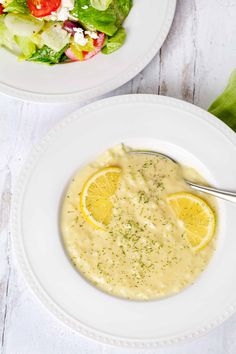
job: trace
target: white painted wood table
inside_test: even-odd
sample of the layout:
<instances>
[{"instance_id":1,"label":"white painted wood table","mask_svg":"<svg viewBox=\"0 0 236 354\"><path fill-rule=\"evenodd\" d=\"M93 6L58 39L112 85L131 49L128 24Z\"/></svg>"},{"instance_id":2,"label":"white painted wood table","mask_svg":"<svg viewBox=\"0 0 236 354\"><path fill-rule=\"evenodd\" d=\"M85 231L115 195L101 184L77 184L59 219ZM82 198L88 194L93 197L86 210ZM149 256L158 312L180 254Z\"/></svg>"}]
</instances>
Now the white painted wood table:
<instances>
[{"instance_id":1,"label":"white painted wood table","mask_svg":"<svg viewBox=\"0 0 236 354\"><path fill-rule=\"evenodd\" d=\"M0 95L0 230L1 234L0 239L0 352L7 354L126 354L135 352L128 349L116 349L90 341L75 333L56 320L46 311L30 292L15 264L11 248L11 241L9 229L9 217L11 206L11 197L17 176L31 149L47 132L51 128L67 114L78 108L83 104L43 105L20 102ZM179 0L175 19L169 36L161 50L149 66L133 80L106 96L131 93L147 93L167 95L189 101L206 109L217 95L223 90L229 76L236 64L236 0ZM236 314L225 323L204 337L186 344L149 351L149 353L172 354L204 354L208 353L221 354L236 354ZM138 350L140 354L145 352Z\"/></svg>"}]
</instances>

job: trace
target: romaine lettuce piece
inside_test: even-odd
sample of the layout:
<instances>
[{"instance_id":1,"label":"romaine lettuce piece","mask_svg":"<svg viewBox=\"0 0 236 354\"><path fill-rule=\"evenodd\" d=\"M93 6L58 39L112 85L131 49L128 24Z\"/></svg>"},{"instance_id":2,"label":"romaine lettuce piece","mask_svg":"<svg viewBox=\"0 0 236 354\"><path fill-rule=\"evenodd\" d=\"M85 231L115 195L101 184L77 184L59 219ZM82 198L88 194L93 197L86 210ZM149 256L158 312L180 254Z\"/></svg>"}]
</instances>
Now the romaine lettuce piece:
<instances>
[{"instance_id":1,"label":"romaine lettuce piece","mask_svg":"<svg viewBox=\"0 0 236 354\"><path fill-rule=\"evenodd\" d=\"M33 17L33 16L22 14L16 14L10 13L5 16L5 17L4 21L6 26L11 33L15 35L20 36L30 37L37 33L41 30L44 25L44 21L43 20L39 20Z\"/></svg>"},{"instance_id":2,"label":"romaine lettuce piece","mask_svg":"<svg viewBox=\"0 0 236 354\"><path fill-rule=\"evenodd\" d=\"M42 48L44 44L42 40L41 35L39 32L38 34L36 34L31 37L30 36L30 40L39 48Z\"/></svg>"},{"instance_id":3,"label":"romaine lettuce piece","mask_svg":"<svg viewBox=\"0 0 236 354\"><path fill-rule=\"evenodd\" d=\"M29 37L15 36L15 40L21 51L23 55L19 57L21 58L19 59L26 59L32 56L32 55L36 50L36 46Z\"/></svg>"},{"instance_id":4,"label":"romaine lettuce piece","mask_svg":"<svg viewBox=\"0 0 236 354\"><path fill-rule=\"evenodd\" d=\"M109 7L113 0L90 0L92 7L93 7L98 10L100 11L104 11Z\"/></svg>"},{"instance_id":5,"label":"romaine lettuce piece","mask_svg":"<svg viewBox=\"0 0 236 354\"><path fill-rule=\"evenodd\" d=\"M102 53L105 54L110 54L116 51L121 48L121 47L124 43L126 38L126 33L124 28L120 28L115 34L114 36L110 37L107 38L105 45L102 50Z\"/></svg>"},{"instance_id":6,"label":"romaine lettuce piece","mask_svg":"<svg viewBox=\"0 0 236 354\"><path fill-rule=\"evenodd\" d=\"M45 29L41 35L42 42L48 47L55 51L56 52L58 52L63 48L70 42L70 38L71 34L66 31L62 28L62 24L58 23L50 23L48 27L48 28Z\"/></svg>"},{"instance_id":7,"label":"romaine lettuce piece","mask_svg":"<svg viewBox=\"0 0 236 354\"><path fill-rule=\"evenodd\" d=\"M40 49L38 49L29 59L28 57L28 61L34 61L39 62L46 63L50 65L57 64L57 63L65 61L67 59L68 59L64 53L68 46L69 45L66 46L58 52L53 51L53 50L45 45Z\"/></svg>"},{"instance_id":8,"label":"romaine lettuce piece","mask_svg":"<svg viewBox=\"0 0 236 354\"><path fill-rule=\"evenodd\" d=\"M72 15L78 19L84 27L90 30L96 30L104 33L112 37L122 25L126 17L127 17L132 6L132 0L113 0L107 10L103 11L96 10L95 8L90 5L90 0L75 0L75 5L72 11Z\"/></svg>"},{"instance_id":9,"label":"romaine lettuce piece","mask_svg":"<svg viewBox=\"0 0 236 354\"><path fill-rule=\"evenodd\" d=\"M5 25L4 21L4 17L6 16L0 16L0 46L3 46L9 49L14 51L16 46L15 39L14 41L14 37L11 33L7 28Z\"/></svg>"},{"instance_id":10,"label":"romaine lettuce piece","mask_svg":"<svg viewBox=\"0 0 236 354\"><path fill-rule=\"evenodd\" d=\"M27 14L29 13L29 9L26 0L13 0L12 2L11 0L7 6L5 6L5 12L10 13L10 12L21 13Z\"/></svg>"}]
</instances>

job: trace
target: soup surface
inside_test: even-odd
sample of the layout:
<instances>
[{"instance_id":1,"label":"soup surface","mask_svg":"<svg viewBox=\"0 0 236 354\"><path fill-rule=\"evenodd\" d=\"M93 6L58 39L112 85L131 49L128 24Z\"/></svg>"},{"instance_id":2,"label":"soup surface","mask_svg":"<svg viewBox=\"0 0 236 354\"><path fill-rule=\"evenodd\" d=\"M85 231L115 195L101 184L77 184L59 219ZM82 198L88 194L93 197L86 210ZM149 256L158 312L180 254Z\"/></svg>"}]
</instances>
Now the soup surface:
<instances>
[{"instance_id":1,"label":"soup surface","mask_svg":"<svg viewBox=\"0 0 236 354\"><path fill-rule=\"evenodd\" d=\"M199 275L206 267L213 253L215 247L216 237L212 237L202 249L195 252L186 238L183 223L178 219L167 201L168 196L181 192L194 193L184 181L184 177L196 182L206 182L194 169L179 166L168 159L154 156L128 154L126 147L118 146L107 151L95 161L81 169L71 182L67 191L62 208L61 221L62 234L65 247L68 254L73 263L82 275L99 288L113 295L129 299L142 300L154 299L177 293L187 286L193 283ZM86 182L94 173L108 166L118 166L121 170L120 180L116 191L111 199L112 203L111 217L103 229L89 222L84 215L81 205L81 193ZM215 209L214 200L201 195L211 208Z\"/></svg>"}]
</instances>

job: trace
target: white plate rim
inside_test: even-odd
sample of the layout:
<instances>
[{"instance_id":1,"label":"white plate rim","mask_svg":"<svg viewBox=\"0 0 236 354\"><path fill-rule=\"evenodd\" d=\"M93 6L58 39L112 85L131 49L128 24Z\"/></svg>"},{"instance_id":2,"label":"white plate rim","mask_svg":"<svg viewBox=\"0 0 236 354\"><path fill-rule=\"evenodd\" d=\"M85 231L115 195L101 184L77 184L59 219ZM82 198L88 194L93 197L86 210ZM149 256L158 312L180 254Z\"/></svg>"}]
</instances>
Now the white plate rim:
<instances>
[{"instance_id":1,"label":"white plate rim","mask_svg":"<svg viewBox=\"0 0 236 354\"><path fill-rule=\"evenodd\" d=\"M162 27L162 31L158 33L155 41L153 46L141 60L131 69L133 70L128 69L122 73L119 77L114 78L100 86L89 89L82 92L75 93L61 94L46 94L36 93L15 88L6 84L0 83L0 93L13 97L17 99L23 100L31 102L46 103L69 103L76 102L84 100L85 101L100 96L109 92L116 89L126 83L133 78L147 66L148 64L154 57L164 42L168 34L172 24L174 17L176 6L176 0L168 0L168 7L166 17Z\"/></svg>"},{"instance_id":2,"label":"white plate rim","mask_svg":"<svg viewBox=\"0 0 236 354\"><path fill-rule=\"evenodd\" d=\"M17 262L29 287L39 301L43 304L45 308L59 320L68 326L73 330L86 337L94 340L98 342L114 346L141 349L146 349L155 348L161 346L175 344L194 339L207 333L222 323L236 311L236 301L230 305L228 309L213 321L205 324L202 328L175 336L170 336L166 338L146 340L130 339L109 335L89 327L72 318L64 311L51 299L40 285L33 273L27 260L21 240L19 236L21 232L20 227L20 223L21 215L19 206L21 205L22 198L24 194L22 186L26 183L41 153L45 151L53 138L68 125L75 120L77 120L85 114L107 107L128 102L133 104L141 102L144 103L154 103L167 106L185 111L192 114L214 126L228 138L235 147L236 145L236 134L225 124L217 118L206 111L192 104L173 98L163 96L147 94L137 94L135 95L127 95L117 96L97 101L78 110L65 118L48 133L38 146L34 147L20 174L13 193L11 219L11 235L13 242L13 247Z\"/></svg>"}]
</instances>

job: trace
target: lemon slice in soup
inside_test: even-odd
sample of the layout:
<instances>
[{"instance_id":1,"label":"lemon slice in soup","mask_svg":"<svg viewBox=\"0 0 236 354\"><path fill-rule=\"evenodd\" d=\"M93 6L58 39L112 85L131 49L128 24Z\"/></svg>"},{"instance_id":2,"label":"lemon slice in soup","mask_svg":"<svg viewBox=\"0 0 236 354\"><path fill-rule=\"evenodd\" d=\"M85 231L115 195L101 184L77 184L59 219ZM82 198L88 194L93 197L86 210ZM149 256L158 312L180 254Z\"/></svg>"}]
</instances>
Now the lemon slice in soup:
<instances>
[{"instance_id":1,"label":"lemon slice in soup","mask_svg":"<svg viewBox=\"0 0 236 354\"><path fill-rule=\"evenodd\" d=\"M116 192L118 188L121 174L121 168L117 167L108 167L98 171L89 178L85 183L82 190L80 200L80 207L83 215L89 224L98 229L104 229L110 222L112 214L113 203L112 202L112 197Z\"/></svg>"},{"instance_id":2,"label":"lemon slice in soup","mask_svg":"<svg viewBox=\"0 0 236 354\"><path fill-rule=\"evenodd\" d=\"M209 205L205 201L199 197L193 194L185 192L182 192L170 195L166 198L169 205L173 211L178 221L182 223L185 231L185 235L190 245L191 249L195 252L199 251L205 247L211 240L214 234L216 224L215 215L213 211Z\"/></svg>"}]
</instances>

